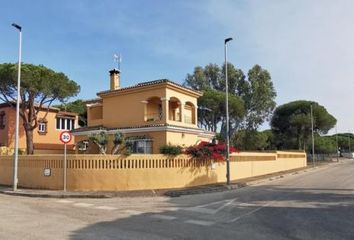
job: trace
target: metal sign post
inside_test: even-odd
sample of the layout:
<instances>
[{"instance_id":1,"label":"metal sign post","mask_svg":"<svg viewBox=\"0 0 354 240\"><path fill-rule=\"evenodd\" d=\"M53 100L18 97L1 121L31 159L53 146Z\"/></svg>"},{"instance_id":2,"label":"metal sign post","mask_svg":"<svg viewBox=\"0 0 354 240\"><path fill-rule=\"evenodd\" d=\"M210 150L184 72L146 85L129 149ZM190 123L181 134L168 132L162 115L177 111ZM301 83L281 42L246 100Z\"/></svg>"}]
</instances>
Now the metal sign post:
<instances>
[{"instance_id":1,"label":"metal sign post","mask_svg":"<svg viewBox=\"0 0 354 240\"><path fill-rule=\"evenodd\" d=\"M67 145L72 139L72 137L71 133L67 131L63 131L60 135L60 140L64 145L64 154L63 171L63 191L66 192L67 180Z\"/></svg>"},{"instance_id":2,"label":"metal sign post","mask_svg":"<svg viewBox=\"0 0 354 240\"><path fill-rule=\"evenodd\" d=\"M64 147L64 157L63 172L63 191L66 192L67 180L67 145L65 142Z\"/></svg>"}]
</instances>

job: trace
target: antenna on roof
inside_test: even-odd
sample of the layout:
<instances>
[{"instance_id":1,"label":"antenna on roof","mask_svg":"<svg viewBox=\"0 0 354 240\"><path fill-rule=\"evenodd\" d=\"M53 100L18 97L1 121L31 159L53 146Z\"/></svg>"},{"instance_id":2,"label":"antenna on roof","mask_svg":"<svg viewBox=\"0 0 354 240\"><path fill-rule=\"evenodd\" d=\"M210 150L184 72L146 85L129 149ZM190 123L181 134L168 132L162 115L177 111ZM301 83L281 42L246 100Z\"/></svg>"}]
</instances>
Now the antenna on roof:
<instances>
[{"instance_id":1,"label":"antenna on roof","mask_svg":"<svg viewBox=\"0 0 354 240\"><path fill-rule=\"evenodd\" d=\"M121 73L121 67L122 57L120 53L118 54L114 53L113 58L114 62L117 63L118 69Z\"/></svg>"}]
</instances>

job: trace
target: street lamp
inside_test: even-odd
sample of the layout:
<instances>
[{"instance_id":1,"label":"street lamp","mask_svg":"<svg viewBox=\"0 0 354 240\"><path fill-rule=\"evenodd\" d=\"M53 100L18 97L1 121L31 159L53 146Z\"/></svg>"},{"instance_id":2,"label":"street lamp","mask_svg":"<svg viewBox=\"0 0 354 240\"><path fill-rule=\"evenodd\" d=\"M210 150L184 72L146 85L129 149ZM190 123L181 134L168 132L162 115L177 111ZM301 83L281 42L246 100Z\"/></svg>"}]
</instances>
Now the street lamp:
<instances>
[{"instance_id":1,"label":"street lamp","mask_svg":"<svg viewBox=\"0 0 354 240\"><path fill-rule=\"evenodd\" d=\"M348 149L349 153L351 153L351 149L350 136L350 130L348 130Z\"/></svg>"},{"instance_id":2,"label":"street lamp","mask_svg":"<svg viewBox=\"0 0 354 240\"><path fill-rule=\"evenodd\" d=\"M19 32L19 44L18 69L17 90L16 114L16 120L15 141L14 159L13 168L13 191L16 191L17 189L18 177L17 179L18 171L18 160L19 130L19 118L20 98L20 89L21 69L21 64L22 44L22 27L14 23L11 25L16 28Z\"/></svg>"},{"instance_id":3,"label":"street lamp","mask_svg":"<svg viewBox=\"0 0 354 240\"><path fill-rule=\"evenodd\" d=\"M227 185L230 185L230 167L229 148L230 143L229 134L229 117L228 90L228 80L227 61L227 43L232 40L234 40L231 38L226 38L224 41L224 46L225 66L225 88L226 94L226 167L227 167L226 171Z\"/></svg>"},{"instance_id":4,"label":"street lamp","mask_svg":"<svg viewBox=\"0 0 354 240\"><path fill-rule=\"evenodd\" d=\"M336 129L335 127L336 133L336 150L337 162L339 162L339 154L338 141L338 137L337 124L336 125Z\"/></svg>"},{"instance_id":5,"label":"street lamp","mask_svg":"<svg viewBox=\"0 0 354 240\"><path fill-rule=\"evenodd\" d=\"M314 124L313 113L313 109L312 104L310 105L311 111L311 122L312 138L312 157L313 167L315 167L315 162L314 147Z\"/></svg>"}]
</instances>

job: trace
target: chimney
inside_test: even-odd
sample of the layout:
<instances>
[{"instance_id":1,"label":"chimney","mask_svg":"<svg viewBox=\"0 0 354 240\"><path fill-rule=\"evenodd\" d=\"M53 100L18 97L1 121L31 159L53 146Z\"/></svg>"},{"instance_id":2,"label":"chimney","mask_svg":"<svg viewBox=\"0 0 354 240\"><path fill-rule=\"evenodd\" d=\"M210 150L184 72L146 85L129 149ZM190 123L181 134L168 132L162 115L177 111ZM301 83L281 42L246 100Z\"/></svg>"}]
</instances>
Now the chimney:
<instances>
[{"instance_id":1,"label":"chimney","mask_svg":"<svg viewBox=\"0 0 354 240\"><path fill-rule=\"evenodd\" d=\"M120 71L117 69L113 69L109 71L110 75L110 90L115 90L120 88Z\"/></svg>"}]
</instances>

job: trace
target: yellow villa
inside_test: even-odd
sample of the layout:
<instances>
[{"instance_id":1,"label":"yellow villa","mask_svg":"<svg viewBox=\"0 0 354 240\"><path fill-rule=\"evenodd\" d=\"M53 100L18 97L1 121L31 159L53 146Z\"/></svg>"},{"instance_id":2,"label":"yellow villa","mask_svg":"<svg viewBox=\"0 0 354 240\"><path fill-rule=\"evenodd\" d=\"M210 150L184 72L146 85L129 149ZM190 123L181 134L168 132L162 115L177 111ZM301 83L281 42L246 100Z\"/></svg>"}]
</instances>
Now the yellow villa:
<instances>
[{"instance_id":1,"label":"yellow villa","mask_svg":"<svg viewBox=\"0 0 354 240\"><path fill-rule=\"evenodd\" d=\"M78 116L76 113L61 111L56 108L50 107L49 109L45 108L39 109L38 116L38 127L33 132L34 154L62 154L64 147L59 138L61 132L65 130L72 130L78 125ZM14 147L15 126L16 112L14 108L3 102L0 106L0 147L5 147L6 151L4 154L12 154ZM19 148L22 152L26 152L26 137L22 121L20 118L19 144ZM75 145L73 141L67 145L69 152L73 152Z\"/></svg>"},{"instance_id":2,"label":"yellow villa","mask_svg":"<svg viewBox=\"0 0 354 240\"><path fill-rule=\"evenodd\" d=\"M129 87L120 87L120 71L116 69L110 70L110 90L97 93L98 98L86 101L87 109L87 120L88 126L83 128L79 128L72 131L75 137L76 144L81 142L79 152L90 153L98 153L98 149L93 145L88 143L88 138L90 134L99 133L104 130L109 136L108 149L109 154L113 147L112 139L115 133L120 132L124 135L126 141L130 141L133 148L133 153L159 153L161 146L168 144L174 144L188 147L202 141L209 141L216 135L212 132L209 132L199 128L197 124L197 100L203 93L185 87L166 79L145 82Z\"/></svg>"}]
</instances>

